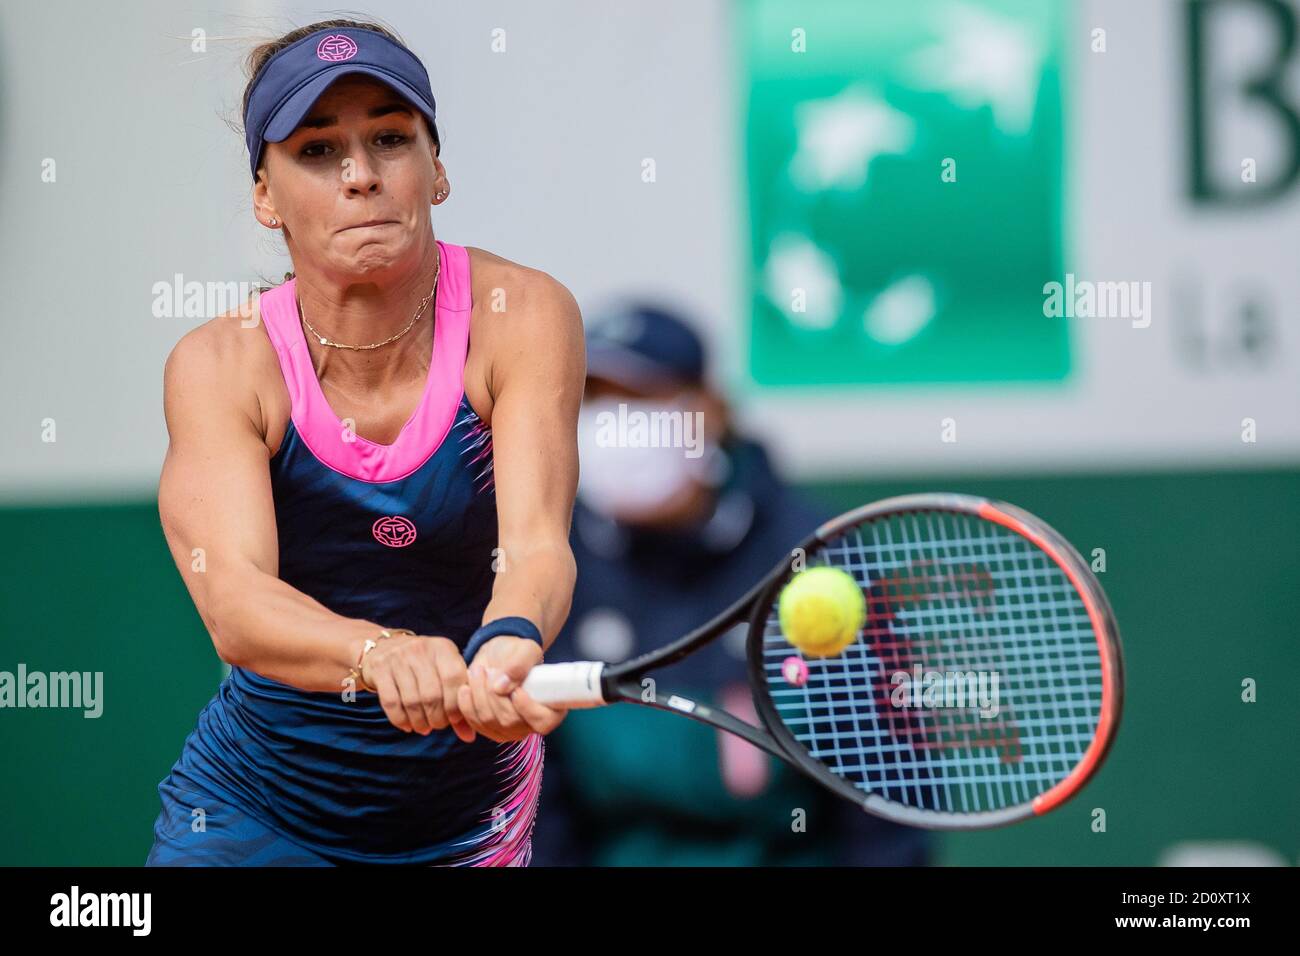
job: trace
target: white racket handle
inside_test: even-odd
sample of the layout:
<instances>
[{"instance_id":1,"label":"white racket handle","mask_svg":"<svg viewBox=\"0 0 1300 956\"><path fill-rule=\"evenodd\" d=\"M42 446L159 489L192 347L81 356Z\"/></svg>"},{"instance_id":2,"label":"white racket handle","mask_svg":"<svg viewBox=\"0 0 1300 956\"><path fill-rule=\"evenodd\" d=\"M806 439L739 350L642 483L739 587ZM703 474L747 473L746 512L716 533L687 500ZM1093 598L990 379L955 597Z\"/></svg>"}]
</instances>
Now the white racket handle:
<instances>
[{"instance_id":1,"label":"white racket handle","mask_svg":"<svg viewBox=\"0 0 1300 956\"><path fill-rule=\"evenodd\" d=\"M541 664L534 667L523 682L523 690L540 703L559 705L565 708L587 708L601 706L606 703L601 693L600 678L605 664L598 662L569 662L571 663Z\"/></svg>"}]
</instances>

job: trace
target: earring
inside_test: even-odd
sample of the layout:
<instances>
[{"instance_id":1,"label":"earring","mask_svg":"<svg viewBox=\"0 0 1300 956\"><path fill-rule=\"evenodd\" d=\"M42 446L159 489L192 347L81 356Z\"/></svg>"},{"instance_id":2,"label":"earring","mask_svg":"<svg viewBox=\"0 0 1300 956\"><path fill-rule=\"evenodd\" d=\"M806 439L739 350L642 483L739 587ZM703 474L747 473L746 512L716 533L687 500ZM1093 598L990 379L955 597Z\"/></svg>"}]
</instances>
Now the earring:
<instances>
[{"instance_id":1,"label":"earring","mask_svg":"<svg viewBox=\"0 0 1300 956\"><path fill-rule=\"evenodd\" d=\"M269 225L273 227L278 224L278 219L273 217L269 221Z\"/></svg>"}]
</instances>

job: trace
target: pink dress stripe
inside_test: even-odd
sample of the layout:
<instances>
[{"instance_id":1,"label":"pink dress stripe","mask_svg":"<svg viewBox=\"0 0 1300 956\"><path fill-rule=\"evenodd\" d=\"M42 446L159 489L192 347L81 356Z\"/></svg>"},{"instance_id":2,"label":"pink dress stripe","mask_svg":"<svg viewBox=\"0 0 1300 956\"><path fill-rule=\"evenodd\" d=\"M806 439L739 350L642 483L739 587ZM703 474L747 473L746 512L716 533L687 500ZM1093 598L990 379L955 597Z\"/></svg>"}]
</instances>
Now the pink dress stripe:
<instances>
[{"instance_id":1,"label":"pink dress stripe","mask_svg":"<svg viewBox=\"0 0 1300 956\"><path fill-rule=\"evenodd\" d=\"M297 306L296 277L262 294L260 301L261 315L278 358L291 401L291 420L305 444L322 464L351 478L374 483L399 480L413 473L437 450L452 427L464 390L463 379L472 304L468 254L464 247L437 241L441 254L441 269L435 303L435 324L431 364L422 399L392 445L377 444L347 430L328 403L317 379Z\"/></svg>"}]
</instances>

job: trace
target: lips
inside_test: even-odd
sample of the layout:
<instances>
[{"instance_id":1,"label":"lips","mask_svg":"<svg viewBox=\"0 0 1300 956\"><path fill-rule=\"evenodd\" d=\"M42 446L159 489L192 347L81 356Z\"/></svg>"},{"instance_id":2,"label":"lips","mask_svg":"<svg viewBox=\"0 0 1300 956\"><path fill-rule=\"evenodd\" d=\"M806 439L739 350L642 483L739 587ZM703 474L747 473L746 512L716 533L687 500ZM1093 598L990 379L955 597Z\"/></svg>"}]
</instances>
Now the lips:
<instances>
[{"instance_id":1,"label":"lips","mask_svg":"<svg viewBox=\"0 0 1300 956\"><path fill-rule=\"evenodd\" d=\"M395 224L395 221L389 220L372 220L349 227L345 227L344 231L348 231L352 229L356 229L391 224Z\"/></svg>"}]
</instances>

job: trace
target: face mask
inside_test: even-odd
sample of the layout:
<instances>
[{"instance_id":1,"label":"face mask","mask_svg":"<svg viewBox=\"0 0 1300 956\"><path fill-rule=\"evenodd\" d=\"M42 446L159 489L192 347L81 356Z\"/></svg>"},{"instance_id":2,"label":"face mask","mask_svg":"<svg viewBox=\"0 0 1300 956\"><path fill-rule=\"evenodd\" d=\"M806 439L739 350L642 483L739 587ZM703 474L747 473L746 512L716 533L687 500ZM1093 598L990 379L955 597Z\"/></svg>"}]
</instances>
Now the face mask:
<instances>
[{"instance_id":1,"label":"face mask","mask_svg":"<svg viewBox=\"0 0 1300 956\"><path fill-rule=\"evenodd\" d=\"M709 484L715 470L716 446L702 435L698 420L677 401L660 402L601 399L583 403L579 417L580 493L587 505L613 518L628 519L658 509L678 495L693 482ZM662 423L680 420L681 428L667 427ZM681 442L684 446L672 447L672 442Z\"/></svg>"}]
</instances>

